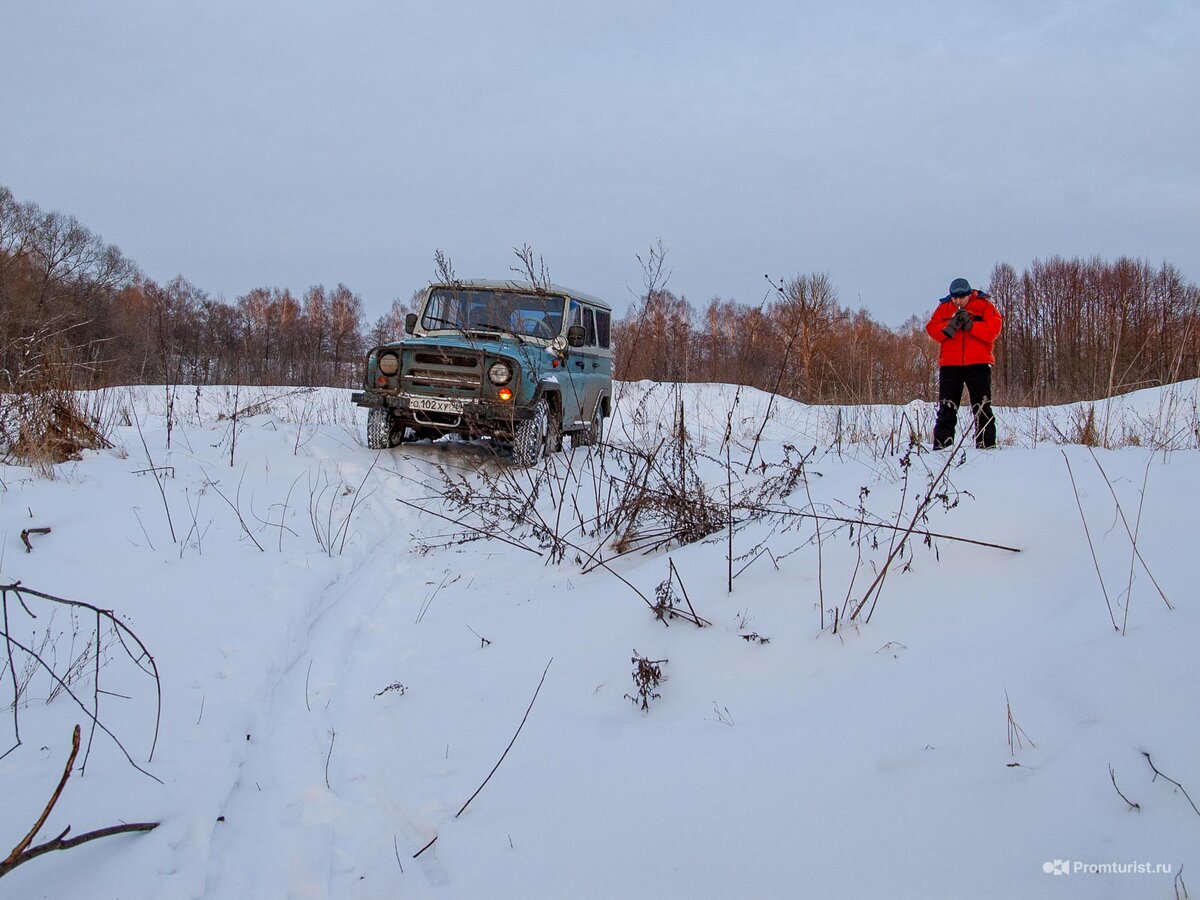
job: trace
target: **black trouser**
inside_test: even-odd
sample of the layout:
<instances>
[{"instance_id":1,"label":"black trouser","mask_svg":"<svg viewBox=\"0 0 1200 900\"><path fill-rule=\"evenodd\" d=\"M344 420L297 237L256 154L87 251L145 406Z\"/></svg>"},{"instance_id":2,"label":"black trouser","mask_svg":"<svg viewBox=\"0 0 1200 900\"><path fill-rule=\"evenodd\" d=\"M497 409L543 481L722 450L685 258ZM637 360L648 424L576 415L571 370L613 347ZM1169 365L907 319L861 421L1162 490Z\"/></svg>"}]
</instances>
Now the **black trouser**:
<instances>
[{"instance_id":1,"label":"black trouser","mask_svg":"<svg viewBox=\"0 0 1200 900\"><path fill-rule=\"evenodd\" d=\"M992 366L987 364L941 366L939 372L939 396L937 416L934 432L934 448L941 449L953 445L959 407L964 386L967 390L975 420L975 443L978 448L991 448L996 446L996 425L991 406L991 382Z\"/></svg>"}]
</instances>

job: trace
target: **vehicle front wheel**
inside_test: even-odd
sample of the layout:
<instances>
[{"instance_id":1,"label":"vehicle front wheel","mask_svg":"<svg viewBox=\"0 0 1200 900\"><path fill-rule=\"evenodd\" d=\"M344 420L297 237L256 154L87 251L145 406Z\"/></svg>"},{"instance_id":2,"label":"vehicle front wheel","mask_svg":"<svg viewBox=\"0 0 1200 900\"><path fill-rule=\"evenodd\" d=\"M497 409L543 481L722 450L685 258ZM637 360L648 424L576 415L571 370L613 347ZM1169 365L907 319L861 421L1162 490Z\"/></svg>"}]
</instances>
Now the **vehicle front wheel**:
<instances>
[{"instance_id":1,"label":"vehicle front wheel","mask_svg":"<svg viewBox=\"0 0 1200 900\"><path fill-rule=\"evenodd\" d=\"M402 442L403 428L399 427L391 410L383 407L374 407L369 410L367 425L367 448L377 450L388 449Z\"/></svg>"},{"instance_id":2,"label":"vehicle front wheel","mask_svg":"<svg viewBox=\"0 0 1200 900\"><path fill-rule=\"evenodd\" d=\"M537 400L532 407L532 416L517 423L514 430L512 447L514 463L519 467L526 468L537 464L545 455L550 428L549 405L543 396Z\"/></svg>"}]
</instances>

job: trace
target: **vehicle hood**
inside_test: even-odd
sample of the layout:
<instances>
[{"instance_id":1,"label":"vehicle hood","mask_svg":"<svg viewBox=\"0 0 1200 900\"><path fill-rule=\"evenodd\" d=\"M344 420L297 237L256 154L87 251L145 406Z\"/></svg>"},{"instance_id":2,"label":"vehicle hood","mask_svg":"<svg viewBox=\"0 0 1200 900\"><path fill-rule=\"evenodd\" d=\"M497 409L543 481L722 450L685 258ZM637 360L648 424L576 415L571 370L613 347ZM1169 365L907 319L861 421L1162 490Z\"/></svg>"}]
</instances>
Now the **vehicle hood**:
<instances>
[{"instance_id":1,"label":"vehicle hood","mask_svg":"<svg viewBox=\"0 0 1200 900\"><path fill-rule=\"evenodd\" d=\"M404 340L385 345L392 349L409 351L423 348L449 350L468 350L481 351L488 354L512 357L539 357L550 352L547 345L530 340L525 342L509 339L505 340L486 337L473 337L469 340L461 335L440 335L436 336L409 337Z\"/></svg>"}]
</instances>

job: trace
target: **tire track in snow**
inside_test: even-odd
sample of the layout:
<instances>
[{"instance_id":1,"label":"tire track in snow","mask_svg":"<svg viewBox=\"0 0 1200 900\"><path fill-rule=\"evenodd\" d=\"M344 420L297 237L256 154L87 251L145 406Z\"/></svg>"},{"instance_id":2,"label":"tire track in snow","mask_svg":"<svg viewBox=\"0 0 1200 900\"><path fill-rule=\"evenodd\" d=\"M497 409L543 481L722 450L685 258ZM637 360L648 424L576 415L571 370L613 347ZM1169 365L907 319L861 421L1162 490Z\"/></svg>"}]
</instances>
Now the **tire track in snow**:
<instances>
[{"instance_id":1,"label":"tire track in snow","mask_svg":"<svg viewBox=\"0 0 1200 900\"><path fill-rule=\"evenodd\" d=\"M216 897L269 896L285 889L289 896L334 896L359 877L355 848L347 848L338 834L356 834L354 814L336 795L336 773L326 788L326 764L333 768L340 750L335 724L329 710L338 681L312 683L308 667L319 660L352 661L352 652L398 583L403 584L415 567L400 562L394 547L399 525L412 518L392 497L408 483L386 478L373 497L356 511L357 536L370 535L369 542L352 541L333 567L335 577L314 593L284 627L286 635L263 678L266 696L247 727L248 739L221 807L225 821L214 824L204 895ZM262 847L258 866L251 872L230 872L221 863L233 855L222 848L247 841ZM387 848L392 870L398 874L390 837ZM445 877L428 867L423 871L435 882ZM409 823L408 832L419 833L416 823Z\"/></svg>"}]
</instances>

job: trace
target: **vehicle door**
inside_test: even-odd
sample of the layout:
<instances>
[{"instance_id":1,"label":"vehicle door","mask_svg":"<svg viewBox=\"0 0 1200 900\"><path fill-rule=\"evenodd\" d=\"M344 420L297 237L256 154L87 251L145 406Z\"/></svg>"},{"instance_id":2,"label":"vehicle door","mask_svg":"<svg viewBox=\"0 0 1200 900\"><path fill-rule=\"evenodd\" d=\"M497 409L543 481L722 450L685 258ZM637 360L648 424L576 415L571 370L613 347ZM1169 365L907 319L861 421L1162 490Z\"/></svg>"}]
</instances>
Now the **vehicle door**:
<instances>
[{"instance_id":1,"label":"vehicle door","mask_svg":"<svg viewBox=\"0 0 1200 900\"><path fill-rule=\"evenodd\" d=\"M602 397L608 396L611 400L613 369L613 356L611 346L611 311L598 308L594 312L596 331L595 365L592 370L592 380L594 387L593 404L600 402Z\"/></svg>"},{"instance_id":2,"label":"vehicle door","mask_svg":"<svg viewBox=\"0 0 1200 900\"><path fill-rule=\"evenodd\" d=\"M568 429L576 427L583 418L586 399L586 369L583 358L586 347L568 347L565 363L559 371L559 376L563 409L563 426ZM572 298L569 304L567 319L567 327L584 325L582 304Z\"/></svg>"},{"instance_id":3,"label":"vehicle door","mask_svg":"<svg viewBox=\"0 0 1200 900\"><path fill-rule=\"evenodd\" d=\"M600 345L597 323L597 313L605 313L589 305L581 304L582 324L586 333L584 347L574 348L569 362L573 374L580 385L581 402L577 424L590 423L603 386L611 380L611 354Z\"/></svg>"}]
</instances>

